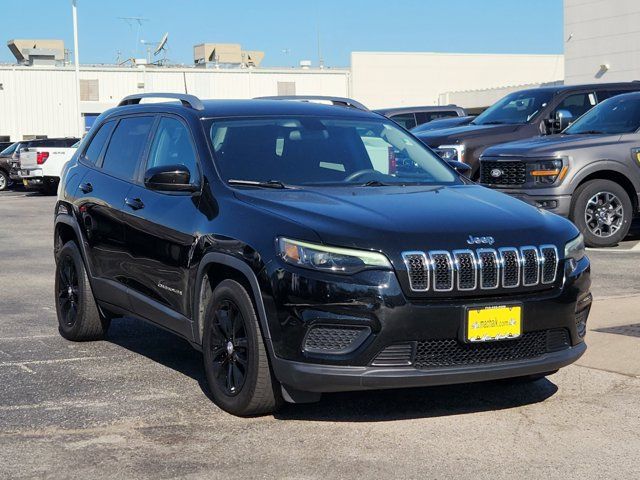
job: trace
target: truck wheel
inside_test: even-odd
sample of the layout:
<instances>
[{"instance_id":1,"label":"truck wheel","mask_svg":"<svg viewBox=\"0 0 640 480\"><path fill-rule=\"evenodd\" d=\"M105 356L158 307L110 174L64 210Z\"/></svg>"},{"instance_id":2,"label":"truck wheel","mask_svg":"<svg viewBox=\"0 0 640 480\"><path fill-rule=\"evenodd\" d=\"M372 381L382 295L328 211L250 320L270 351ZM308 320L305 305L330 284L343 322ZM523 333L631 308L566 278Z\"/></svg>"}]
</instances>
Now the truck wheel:
<instances>
[{"instance_id":1,"label":"truck wheel","mask_svg":"<svg viewBox=\"0 0 640 480\"><path fill-rule=\"evenodd\" d=\"M224 280L215 289L206 306L203 339L204 366L207 380L214 402L222 409L235 415L246 416L266 414L274 412L282 402L280 386L272 374L267 353L252 300L243 286L232 280Z\"/></svg>"},{"instance_id":2,"label":"truck wheel","mask_svg":"<svg viewBox=\"0 0 640 480\"><path fill-rule=\"evenodd\" d=\"M84 263L77 245L73 241L69 241L59 250L56 259L55 293L56 297L56 308L60 334L68 340L77 341L95 340L103 337L107 332L110 322L108 318L101 316L93 295L88 279Z\"/></svg>"},{"instance_id":3,"label":"truck wheel","mask_svg":"<svg viewBox=\"0 0 640 480\"><path fill-rule=\"evenodd\" d=\"M570 216L571 219L584 235L586 247L605 247L614 246L624 239L630 228L633 215L630 197L622 186L610 180L598 179L586 182L575 190Z\"/></svg>"},{"instance_id":4,"label":"truck wheel","mask_svg":"<svg viewBox=\"0 0 640 480\"><path fill-rule=\"evenodd\" d=\"M4 171L0 170L0 191L3 191L7 189L9 185L9 177Z\"/></svg>"},{"instance_id":5,"label":"truck wheel","mask_svg":"<svg viewBox=\"0 0 640 480\"><path fill-rule=\"evenodd\" d=\"M54 178L48 178L48 177L43 179L43 185L42 190L43 194L48 195L55 195L57 194L58 184L58 180Z\"/></svg>"}]
</instances>

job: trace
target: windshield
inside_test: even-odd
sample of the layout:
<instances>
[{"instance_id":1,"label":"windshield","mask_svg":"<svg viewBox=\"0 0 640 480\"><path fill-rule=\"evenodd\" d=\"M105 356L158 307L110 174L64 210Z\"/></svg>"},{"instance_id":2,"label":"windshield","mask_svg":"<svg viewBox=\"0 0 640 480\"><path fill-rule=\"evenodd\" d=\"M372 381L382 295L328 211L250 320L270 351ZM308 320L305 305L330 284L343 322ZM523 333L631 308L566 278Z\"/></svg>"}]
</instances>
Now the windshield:
<instances>
[{"instance_id":1,"label":"windshield","mask_svg":"<svg viewBox=\"0 0 640 480\"><path fill-rule=\"evenodd\" d=\"M292 185L338 185L437 184L459 183L458 176L436 155L391 122L379 120L309 117L259 118L213 121L210 127L210 136L218 168L224 180L247 180L261 182L276 181Z\"/></svg>"},{"instance_id":2,"label":"windshield","mask_svg":"<svg viewBox=\"0 0 640 480\"><path fill-rule=\"evenodd\" d=\"M610 134L619 134L636 132L640 127L640 96L634 94L619 96L606 100L586 113L562 133L567 134L589 134L593 133Z\"/></svg>"},{"instance_id":3,"label":"windshield","mask_svg":"<svg viewBox=\"0 0 640 480\"><path fill-rule=\"evenodd\" d=\"M18 143L13 143L13 144L9 146L0 152L0 156L7 156L11 155L15 151L17 146L18 146Z\"/></svg>"},{"instance_id":4,"label":"windshield","mask_svg":"<svg viewBox=\"0 0 640 480\"><path fill-rule=\"evenodd\" d=\"M476 125L507 124L524 124L530 121L546 106L553 96L553 92L548 90L525 90L527 91L515 92L506 96L490 107L470 123Z\"/></svg>"}]
</instances>

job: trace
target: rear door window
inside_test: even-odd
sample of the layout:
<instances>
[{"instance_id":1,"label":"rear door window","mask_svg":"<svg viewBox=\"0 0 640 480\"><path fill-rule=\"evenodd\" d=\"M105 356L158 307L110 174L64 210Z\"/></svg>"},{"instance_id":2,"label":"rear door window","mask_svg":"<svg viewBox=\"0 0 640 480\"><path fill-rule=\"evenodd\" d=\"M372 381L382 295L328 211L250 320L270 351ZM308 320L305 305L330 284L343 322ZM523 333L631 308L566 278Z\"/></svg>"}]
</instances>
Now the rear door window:
<instances>
[{"instance_id":1,"label":"rear door window","mask_svg":"<svg viewBox=\"0 0 640 480\"><path fill-rule=\"evenodd\" d=\"M414 113L407 113L403 114L392 115L390 118L394 121L402 126L408 130L414 128L416 125L416 121Z\"/></svg>"},{"instance_id":2,"label":"rear door window","mask_svg":"<svg viewBox=\"0 0 640 480\"><path fill-rule=\"evenodd\" d=\"M102 162L102 169L108 173L125 180L132 181L135 177L136 169L142 153L147 143L150 131L154 121L154 116L137 116L125 118L119 121L113 133Z\"/></svg>"},{"instance_id":3,"label":"rear door window","mask_svg":"<svg viewBox=\"0 0 640 480\"><path fill-rule=\"evenodd\" d=\"M110 121L103 124L91 140L82 157L83 160L91 164L96 164L104 147L112 132L116 122L114 121Z\"/></svg>"}]
</instances>

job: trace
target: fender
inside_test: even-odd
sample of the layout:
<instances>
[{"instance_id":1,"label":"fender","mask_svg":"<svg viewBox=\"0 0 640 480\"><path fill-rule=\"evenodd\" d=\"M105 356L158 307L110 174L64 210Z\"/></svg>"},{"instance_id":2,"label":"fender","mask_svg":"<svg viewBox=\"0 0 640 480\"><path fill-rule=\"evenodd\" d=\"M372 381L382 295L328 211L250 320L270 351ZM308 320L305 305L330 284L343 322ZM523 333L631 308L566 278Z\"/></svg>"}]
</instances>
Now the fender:
<instances>
[{"instance_id":1,"label":"fender","mask_svg":"<svg viewBox=\"0 0 640 480\"><path fill-rule=\"evenodd\" d=\"M58 202L56 205L56 214L54 222L54 232L57 231L58 224L62 223L72 228L75 233L79 243L79 248L87 270L90 283L93 278L90 262L88 262L87 249L88 248L82 231L75 217L68 213L58 213L58 207L63 202ZM68 209L73 207L67 204L64 204Z\"/></svg>"},{"instance_id":2,"label":"fender","mask_svg":"<svg viewBox=\"0 0 640 480\"><path fill-rule=\"evenodd\" d=\"M258 318L267 349L271 358L275 357L268 325L266 310L262 298L261 292L257 278L253 270L245 263L241 260L233 256L227 254L216 252L211 252L204 255L199 264L194 291L193 308L193 335L194 343L201 347L202 341L200 319L201 321L200 303L202 287L205 276L204 271L207 266L215 263L224 265L235 269L242 273L249 283L252 291L250 292L253 296L257 309Z\"/></svg>"},{"instance_id":3,"label":"fender","mask_svg":"<svg viewBox=\"0 0 640 480\"><path fill-rule=\"evenodd\" d=\"M606 170L613 171L625 176L633 186L636 194L640 193L640 172L635 172L630 169L627 164L616 160L604 159L591 162L579 169L573 176L570 181L573 184L577 186L580 183L588 176L595 173Z\"/></svg>"}]
</instances>

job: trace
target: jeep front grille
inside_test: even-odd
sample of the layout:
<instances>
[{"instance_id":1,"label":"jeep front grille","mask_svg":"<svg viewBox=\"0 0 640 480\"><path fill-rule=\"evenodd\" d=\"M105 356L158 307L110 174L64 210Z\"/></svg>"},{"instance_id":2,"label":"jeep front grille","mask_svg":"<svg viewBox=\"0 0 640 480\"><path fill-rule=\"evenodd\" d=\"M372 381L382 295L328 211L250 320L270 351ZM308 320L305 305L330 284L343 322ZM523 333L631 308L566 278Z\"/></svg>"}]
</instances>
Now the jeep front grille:
<instances>
[{"instance_id":1,"label":"jeep front grille","mask_svg":"<svg viewBox=\"0 0 640 480\"><path fill-rule=\"evenodd\" d=\"M543 245L538 247L530 246L518 248L510 247L495 249L484 248L475 250L433 251L426 252L418 251L403 252L403 257L408 273L411 291L424 292L430 291L439 292L485 290L501 288L530 287L542 284L550 284L555 283L559 261L557 249L552 245Z\"/></svg>"}]
</instances>

